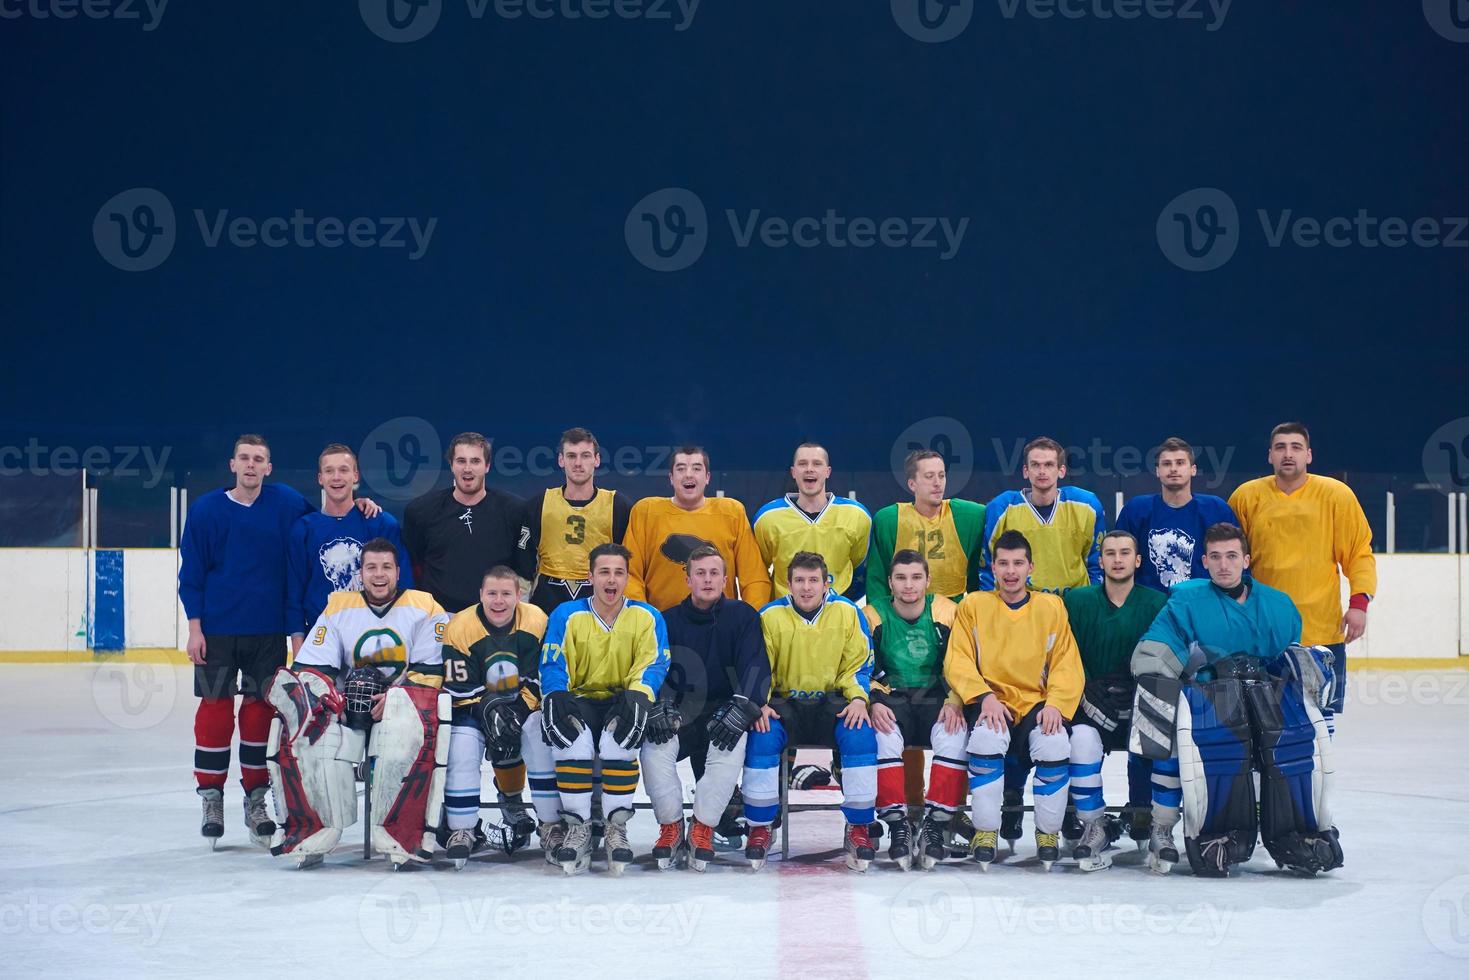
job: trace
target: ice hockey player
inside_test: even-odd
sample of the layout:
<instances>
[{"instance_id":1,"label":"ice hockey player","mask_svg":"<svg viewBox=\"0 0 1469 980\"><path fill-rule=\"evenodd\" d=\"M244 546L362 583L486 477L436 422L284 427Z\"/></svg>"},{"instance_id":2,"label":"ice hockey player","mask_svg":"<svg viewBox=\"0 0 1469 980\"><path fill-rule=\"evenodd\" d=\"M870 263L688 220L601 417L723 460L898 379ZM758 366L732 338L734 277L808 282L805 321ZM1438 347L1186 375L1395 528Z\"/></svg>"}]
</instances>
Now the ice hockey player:
<instances>
[{"instance_id":1,"label":"ice hockey player","mask_svg":"<svg viewBox=\"0 0 1469 980\"><path fill-rule=\"evenodd\" d=\"M995 539L991 562L996 590L968 594L958 607L945 659L944 678L963 703L969 730L968 745L974 858L986 869L995 858L1000 824L1005 757L1014 741L1018 763L1028 768L1033 764L1037 856L1047 871L1058 858L1058 835L1066 807L1070 759L1068 722L1079 705L1083 688L1083 668L1060 596L1026 590L1032 566L1029 542L1022 533L1010 529ZM944 789L952 795L936 802L954 809L961 799L946 783Z\"/></svg>"},{"instance_id":2,"label":"ice hockey player","mask_svg":"<svg viewBox=\"0 0 1469 980\"><path fill-rule=\"evenodd\" d=\"M1105 534L1101 545L1103 584L1070 589L1063 599L1085 673L1085 688L1071 728L1070 792L1080 826L1075 833L1062 827L1066 837L1078 838L1073 855L1084 872L1108 867L1112 861L1105 851L1116 834L1105 817L1101 770L1105 752L1127 750L1135 686L1129 667L1131 653L1166 601L1163 592L1141 587L1134 581L1141 561L1136 540L1128 531L1114 530ZM1177 760L1160 760L1155 771L1144 757L1129 757L1129 810L1134 838L1146 843L1148 836L1148 800L1155 796L1176 808L1178 793Z\"/></svg>"},{"instance_id":3,"label":"ice hockey player","mask_svg":"<svg viewBox=\"0 0 1469 980\"><path fill-rule=\"evenodd\" d=\"M703 872L715 855L713 836L740 779L749 728L757 718L770 690L770 667L758 614L749 604L725 596L727 574L723 555L711 545L700 545L691 552L687 565L690 596L663 612L673 662L651 714L641 755L642 768L660 831L652 853L660 868L673 866L687 848L692 869ZM676 763L688 757L696 779L692 823L685 843L683 833L683 789Z\"/></svg>"},{"instance_id":4,"label":"ice hockey player","mask_svg":"<svg viewBox=\"0 0 1469 980\"><path fill-rule=\"evenodd\" d=\"M877 741L877 815L887 828L889 840L888 855L903 871L911 867L916 855L920 868L930 870L945 857L948 832L954 809L937 801L963 797L967 767L966 746L968 731L958 698L949 699L942 668L956 608L945 596L928 594L929 578L927 561L917 550L901 549L892 558L882 597L869 593L863 612L872 630L875 663L870 714ZM929 783L938 788L928 794L916 852L905 807L904 747L933 748Z\"/></svg>"},{"instance_id":5,"label":"ice hockey player","mask_svg":"<svg viewBox=\"0 0 1469 980\"><path fill-rule=\"evenodd\" d=\"M831 591L825 559L813 552L796 552L787 565L789 594L766 605L759 614L772 674L770 703L764 706L747 743L743 781L745 815L750 828L745 855L757 871L765 862L771 838L771 825L779 814L779 763L788 744L825 746L836 750L842 770L845 860L849 868L863 873L875 855L868 828L875 816L877 743L868 712L872 666L871 640L862 614L855 604Z\"/></svg>"},{"instance_id":6,"label":"ice hockey player","mask_svg":"<svg viewBox=\"0 0 1469 980\"><path fill-rule=\"evenodd\" d=\"M626 597L629 552L625 547L607 542L589 552L592 595L559 605L549 620L540 662L542 728L552 750L566 835L555 857L568 875L590 868L592 842L590 824L594 766L599 760L606 820L605 841L609 871L618 876L633 857L625 826L633 814L633 799L639 776L638 754L644 739L649 713L670 665L667 635L662 615L653 607Z\"/></svg>"},{"instance_id":7,"label":"ice hockey player","mask_svg":"<svg viewBox=\"0 0 1469 980\"><path fill-rule=\"evenodd\" d=\"M395 867L430 860L442 806L451 698L441 692L443 667L441 645L449 618L428 593L398 589L397 548L381 537L363 545L360 592L333 592L290 668L280 668L267 687L266 698L277 713L268 742L268 760L275 785L279 825L272 842L272 854L291 854L301 869L318 865L358 817L354 770L366 751L370 766L371 843L374 848L387 854Z\"/></svg>"},{"instance_id":8,"label":"ice hockey player","mask_svg":"<svg viewBox=\"0 0 1469 980\"><path fill-rule=\"evenodd\" d=\"M448 855L459 868L486 839L508 851L523 845L537 825L522 801L520 778L528 769L544 847L549 848L560 819L550 750L540 729L538 664L548 618L539 607L519 600L519 580L514 569L499 564L483 576L479 603L453 616L446 631L443 648L445 688L454 698L445 797ZM503 824L478 834L483 761L487 746L493 763Z\"/></svg>"},{"instance_id":9,"label":"ice hockey player","mask_svg":"<svg viewBox=\"0 0 1469 980\"><path fill-rule=\"evenodd\" d=\"M1131 666L1138 683L1131 748L1157 760L1176 754L1180 768L1186 854L1196 875L1222 877L1252 855L1258 833L1277 864L1307 875L1341 865L1342 853L1328 804L1332 778L1331 745L1322 711L1332 696L1331 650L1299 646L1302 618L1286 594L1243 575L1250 564L1248 538L1238 526L1217 523L1206 531L1204 564L1211 578L1175 584L1165 606L1134 650ZM1155 806L1151 862L1160 870L1178 858L1170 835L1178 817ZM1256 802L1251 761L1260 769L1260 801Z\"/></svg>"}]
</instances>

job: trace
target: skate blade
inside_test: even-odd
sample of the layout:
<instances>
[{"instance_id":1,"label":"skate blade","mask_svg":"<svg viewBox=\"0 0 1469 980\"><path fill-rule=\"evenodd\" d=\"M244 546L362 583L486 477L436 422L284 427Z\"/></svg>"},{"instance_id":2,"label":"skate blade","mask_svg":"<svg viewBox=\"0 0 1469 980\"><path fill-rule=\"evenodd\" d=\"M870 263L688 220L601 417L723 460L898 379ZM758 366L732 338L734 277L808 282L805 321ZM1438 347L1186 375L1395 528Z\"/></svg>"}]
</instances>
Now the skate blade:
<instances>
[{"instance_id":1,"label":"skate blade","mask_svg":"<svg viewBox=\"0 0 1469 980\"><path fill-rule=\"evenodd\" d=\"M1043 860L1041 862L1043 872L1049 873L1052 869L1052 865L1056 862Z\"/></svg>"},{"instance_id":2,"label":"skate blade","mask_svg":"<svg viewBox=\"0 0 1469 980\"><path fill-rule=\"evenodd\" d=\"M902 871L907 871L911 869L913 861L911 855L905 855L905 856L894 859L895 864L898 869Z\"/></svg>"},{"instance_id":3,"label":"skate blade","mask_svg":"<svg viewBox=\"0 0 1469 980\"><path fill-rule=\"evenodd\" d=\"M569 876L581 874L590 870L590 854L584 858L580 858L573 861L558 862L565 873Z\"/></svg>"},{"instance_id":4,"label":"skate blade","mask_svg":"<svg viewBox=\"0 0 1469 980\"><path fill-rule=\"evenodd\" d=\"M927 855L921 855L918 862L919 869L923 871L932 871L939 862L940 859Z\"/></svg>"},{"instance_id":5,"label":"skate blade","mask_svg":"<svg viewBox=\"0 0 1469 980\"><path fill-rule=\"evenodd\" d=\"M1104 854L1094 857L1077 858L1077 867L1084 872L1093 872L1103 870L1112 866L1112 859L1110 855Z\"/></svg>"},{"instance_id":6,"label":"skate blade","mask_svg":"<svg viewBox=\"0 0 1469 980\"><path fill-rule=\"evenodd\" d=\"M849 856L847 856L846 861L847 867L855 872L865 874L871 861Z\"/></svg>"},{"instance_id":7,"label":"skate blade","mask_svg":"<svg viewBox=\"0 0 1469 980\"><path fill-rule=\"evenodd\" d=\"M668 870L674 866L674 858L670 856L671 857L661 857L656 859L656 865L659 871L664 871Z\"/></svg>"},{"instance_id":8,"label":"skate blade","mask_svg":"<svg viewBox=\"0 0 1469 980\"><path fill-rule=\"evenodd\" d=\"M302 871L311 869L322 865L324 861L324 855L320 854L304 854L299 857L296 866L296 870Z\"/></svg>"},{"instance_id":9,"label":"skate blade","mask_svg":"<svg viewBox=\"0 0 1469 980\"><path fill-rule=\"evenodd\" d=\"M607 863L607 870L613 877L620 877L625 869L628 862L618 861L614 861L609 859Z\"/></svg>"},{"instance_id":10,"label":"skate blade","mask_svg":"<svg viewBox=\"0 0 1469 980\"><path fill-rule=\"evenodd\" d=\"M1149 841L1135 841L1138 853L1146 853L1149 849Z\"/></svg>"},{"instance_id":11,"label":"skate blade","mask_svg":"<svg viewBox=\"0 0 1469 980\"><path fill-rule=\"evenodd\" d=\"M979 860L976 863L978 864L982 872L986 873L990 870L991 861Z\"/></svg>"},{"instance_id":12,"label":"skate blade","mask_svg":"<svg viewBox=\"0 0 1469 980\"><path fill-rule=\"evenodd\" d=\"M694 871L700 873L704 873L709 862L696 858L690 858L689 867Z\"/></svg>"},{"instance_id":13,"label":"skate blade","mask_svg":"<svg viewBox=\"0 0 1469 980\"><path fill-rule=\"evenodd\" d=\"M749 859L750 869L754 872L761 870L766 862L767 858L757 858L755 859Z\"/></svg>"},{"instance_id":14,"label":"skate blade","mask_svg":"<svg viewBox=\"0 0 1469 980\"><path fill-rule=\"evenodd\" d=\"M1150 855L1145 863L1149 871L1156 874L1166 876L1171 872L1172 862L1161 861Z\"/></svg>"},{"instance_id":15,"label":"skate blade","mask_svg":"<svg viewBox=\"0 0 1469 980\"><path fill-rule=\"evenodd\" d=\"M463 870L467 864L468 858L452 858L453 864L456 871Z\"/></svg>"}]
</instances>

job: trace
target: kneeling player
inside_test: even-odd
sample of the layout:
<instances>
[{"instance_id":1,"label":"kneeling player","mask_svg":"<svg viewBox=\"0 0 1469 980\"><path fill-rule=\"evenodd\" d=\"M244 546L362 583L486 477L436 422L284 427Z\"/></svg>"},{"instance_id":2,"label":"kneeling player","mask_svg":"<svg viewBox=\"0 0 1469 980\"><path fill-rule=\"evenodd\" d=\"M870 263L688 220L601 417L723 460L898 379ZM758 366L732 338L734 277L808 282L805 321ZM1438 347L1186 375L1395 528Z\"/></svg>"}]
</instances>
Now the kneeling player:
<instances>
[{"instance_id":1,"label":"kneeling player","mask_svg":"<svg viewBox=\"0 0 1469 980\"><path fill-rule=\"evenodd\" d=\"M1328 799L1333 778L1330 740L1321 708L1330 704L1333 663L1330 649L1298 646L1303 620L1287 595L1243 576L1250 563L1247 536L1235 525L1219 523L1206 531L1204 564L1210 578L1175 584L1165 606L1135 649L1131 666L1139 684L1132 735L1133 749L1158 760L1176 755L1180 769L1186 853L1196 875L1222 877L1252 855L1258 833L1277 864L1307 875L1336 868L1343 860L1337 829L1332 825ZM1171 825L1160 829L1155 809L1154 843L1162 839L1173 861ZM1260 801L1256 803L1252 767L1260 772Z\"/></svg>"},{"instance_id":2,"label":"kneeling player","mask_svg":"<svg viewBox=\"0 0 1469 980\"><path fill-rule=\"evenodd\" d=\"M888 826L890 858L906 871L912 864L914 851L905 803L904 747L932 748L931 787L920 832L919 866L927 871L946 856L946 843L954 809L937 801L964 794L967 728L958 700L948 701L942 674L944 658L956 607L948 598L928 594L929 576L927 560L916 550L902 549L893 554L885 590L879 595L869 594L864 613L872 630L875 666L870 717L877 736L877 817Z\"/></svg>"},{"instance_id":3,"label":"kneeling player","mask_svg":"<svg viewBox=\"0 0 1469 980\"><path fill-rule=\"evenodd\" d=\"M959 605L945 660L944 679L964 703L966 721L971 727L968 742L972 821L976 829L972 850L984 869L995 859L1001 815L1005 758L1014 740L1020 763L1034 767L1034 795L1037 855L1047 871L1058 857L1058 836L1066 807L1070 760L1068 720L1076 711L1083 689L1083 669L1061 599L1053 594L1026 591L1032 564L1029 543L1022 533L1010 529L996 538L991 566L997 590L969 594ZM947 787L950 797L939 802L956 808L960 796Z\"/></svg>"},{"instance_id":4,"label":"kneeling player","mask_svg":"<svg viewBox=\"0 0 1469 980\"><path fill-rule=\"evenodd\" d=\"M871 644L862 614L853 603L829 591L825 559L813 552L797 552L786 567L790 594L765 606L759 615L771 668L772 695L747 742L743 787L745 816L751 827L745 853L756 870L763 865L771 840L771 826L779 811L779 764L788 744L835 747L842 767L843 814L847 821L844 843L846 865L864 872L875 853L867 830L875 811L877 742L867 714L872 666Z\"/></svg>"},{"instance_id":5,"label":"kneeling player","mask_svg":"<svg viewBox=\"0 0 1469 980\"><path fill-rule=\"evenodd\" d=\"M633 812L633 797L638 781L638 758L650 710L668 671L669 655L665 625L657 609L625 597L629 551L620 545L602 544L589 553L592 595L560 605L550 619L540 660L543 732L552 746L561 811L568 829L556 857L568 875L587 870L591 857L591 801L594 765L600 759L606 823L605 840L609 871L618 875L633 858L625 827Z\"/></svg>"},{"instance_id":6,"label":"kneeling player","mask_svg":"<svg viewBox=\"0 0 1469 980\"><path fill-rule=\"evenodd\" d=\"M492 757L504 827L492 827L487 836L507 851L523 845L536 825L524 808L517 779L528 766L544 847L555 834L553 828L559 818L550 748L543 739L540 727L538 662L548 618L537 606L519 601L519 583L515 572L506 566L494 566L483 577L479 603L455 615L448 625L443 645L445 688L454 698L445 801L448 856L461 868L478 842L486 842L487 834L478 834L482 765L487 743Z\"/></svg>"},{"instance_id":7,"label":"kneeling player","mask_svg":"<svg viewBox=\"0 0 1469 980\"><path fill-rule=\"evenodd\" d=\"M273 854L293 854L301 868L317 866L357 818L354 770L362 758L364 740L371 765L370 799L373 847L387 853L395 865L430 859L441 814L450 698L442 692L441 641L449 618L430 595L416 590L398 591L397 548L384 538L365 543L361 555L362 592L333 592L289 670L282 667L269 684L266 697L278 714L271 731L267 758L275 785L279 825L271 844ZM342 716L360 696L370 708L371 723L355 710L344 726Z\"/></svg>"},{"instance_id":8,"label":"kneeling player","mask_svg":"<svg viewBox=\"0 0 1469 980\"><path fill-rule=\"evenodd\" d=\"M714 546L700 545L691 552L686 566L690 596L663 612L673 662L649 721L641 757L647 788L661 830L652 854L662 869L675 863L683 846L683 787L677 771L678 760L690 758L696 779L693 820L689 833L690 865L701 872L714 857L713 835L740 779L749 727L759 715L770 688L770 665L757 612L745 602L725 597L726 571L724 559Z\"/></svg>"}]
</instances>

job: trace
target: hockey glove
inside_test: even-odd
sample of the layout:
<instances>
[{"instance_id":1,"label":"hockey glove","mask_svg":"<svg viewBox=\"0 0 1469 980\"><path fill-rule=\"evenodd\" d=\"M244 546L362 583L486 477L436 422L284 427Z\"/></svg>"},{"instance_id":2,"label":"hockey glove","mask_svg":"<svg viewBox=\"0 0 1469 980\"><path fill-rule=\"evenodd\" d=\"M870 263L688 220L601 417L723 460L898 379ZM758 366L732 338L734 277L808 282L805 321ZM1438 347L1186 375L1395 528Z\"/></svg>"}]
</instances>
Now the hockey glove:
<instances>
[{"instance_id":1,"label":"hockey glove","mask_svg":"<svg viewBox=\"0 0 1469 980\"><path fill-rule=\"evenodd\" d=\"M614 740L624 749L637 749L642 743L653 703L647 695L637 691L625 690L619 697L618 703L611 713L605 729L614 736Z\"/></svg>"},{"instance_id":2,"label":"hockey glove","mask_svg":"<svg viewBox=\"0 0 1469 980\"><path fill-rule=\"evenodd\" d=\"M488 742L498 750L505 753L519 752L521 732L525 721L531 712L520 692L516 691L510 695L481 701L479 707L479 718L482 730Z\"/></svg>"},{"instance_id":3,"label":"hockey glove","mask_svg":"<svg viewBox=\"0 0 1469 980\"><path fill-rule=\"evenodd\" d=\"M542 702L542 722L543 732L548 743L555 747L565 749L570 748L585 727L585 722L580 713L573 695L568 691L555 691L546 696Z\"/></svg>"},{"instance_id":4,"label":"hockey glove","mask_svg":"<svg viewBox=\"0 0 1469 980\"><path fill-rule=\"evenodd\" d=\"M716 710L710 719L707 730L711 745L723 751L732 751L740 738L746 734L752 724L760 715L760 706L750 699L741 695L736 695Z\"/></svg>"},{"instance_id":5,"label":"hockey glove","mask_svg":"<svg viewBox=\"0 0 1469 980\"><path fill-rule=\"evenodd\" d=\"M676 736L681 726L682 719L678 709L669 701L659 699L653 706L648 715L646 730L646 739L655 744L664 744Z\"/></svg>"}]
</instances>

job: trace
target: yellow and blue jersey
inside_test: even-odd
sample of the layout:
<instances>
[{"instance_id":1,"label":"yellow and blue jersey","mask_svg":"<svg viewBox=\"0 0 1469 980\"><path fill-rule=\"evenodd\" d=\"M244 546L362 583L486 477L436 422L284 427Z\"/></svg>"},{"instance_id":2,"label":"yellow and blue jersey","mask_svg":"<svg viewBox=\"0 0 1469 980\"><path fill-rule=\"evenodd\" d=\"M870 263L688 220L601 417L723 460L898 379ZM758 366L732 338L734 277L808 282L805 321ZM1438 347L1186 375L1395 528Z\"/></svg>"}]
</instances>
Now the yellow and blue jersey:
<instances>
[{"instance_id":1,"label":"yellow and blue jersey","mask_svg":"<svg viewBox=\"0 0 1469 980\"><path fill-rule=\"evenodd\" d=\"M991 591L995 588L992 566L994 541L1006 530L1020 531L1030 544L1033 566L1030 583L1034 589L1060 593L1070 588L1101 583L1100 542L1106 530L1105 514L1097 496L1089 491L1069 486L1062 486L1048 517L1043 517L1023 491L1007 491L998 495L986 506L983 542L983 565L980 575L980 590Z\"/></svg>"},{"instance_id":2,"label":"yellow and blue jersey","mask_svg":"<svg viewBox=\"0 0 1469 980\"><path fill-rule=\"evenodd\" d=\"M771 568L772 596L777 599L789 593L787 570L790 560L797 552L806 551L822 555L828 565L829 583L839 595L847 592L858 569L863 566L868 553L872 521L867 509L855 500L830 494L827 505L814 517L797 506L798 494L790 493L759 508L753 522L754 535L763 560Z\"/></svg>"},{"instance_id":3,"label":"yellow and blue jersey","mask_svg":"<svg viewBox=\"0 0 1469 980\"><path fill-rule=\"evenodd\" d=\"M539 668L542 697L561 690L592 700L606 700L625 690L636 690L656 699L669 667L670 653L665 623L659 611L645 603L627 598L615 619L606 623L594 610L591 597L560 604L551 616L545 632Z\"/></svg>"},{"instance_id":4,"label":"yellow and blue jersey","mask_svg":"<svg viewBox=\"0 0 1469 980\"><path fill-rule=\"evenodd\" d=\"M851 601L830 592L814 617L808 618L796 609L790 596L775 600L760 609L760 620L772 673L772 696L795 699L820 697L829 692L838 692L848 700L859 699L868 702L874 662L870 630L861 610Z\"/></svg>"}]
</instances>

